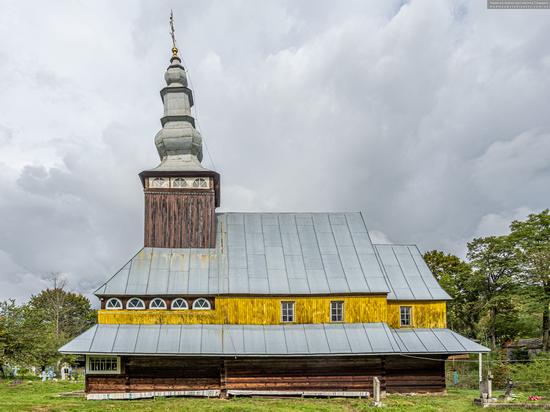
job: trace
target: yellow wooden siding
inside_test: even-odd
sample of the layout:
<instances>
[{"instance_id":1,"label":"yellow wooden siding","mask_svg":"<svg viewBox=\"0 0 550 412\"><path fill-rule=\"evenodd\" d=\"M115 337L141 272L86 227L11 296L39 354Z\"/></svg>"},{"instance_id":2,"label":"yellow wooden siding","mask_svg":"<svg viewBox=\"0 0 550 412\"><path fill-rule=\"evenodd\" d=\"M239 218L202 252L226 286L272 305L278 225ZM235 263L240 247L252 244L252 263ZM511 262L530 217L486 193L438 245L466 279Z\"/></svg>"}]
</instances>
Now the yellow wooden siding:
<instances>
[{"instance_id":1,"label":"yellow wooden siding","mask_svg":"<svg viewBox=\"0 0 550 412\"><path fill-rule=\"evenodd\" d=\"M412 309L412 325L409 327L422 328L446 328L446 302L438 301L435 302L425 301L412 302L408 301L388 301L387 318L387 322L390 327L396 328L400 328L400 306L410 306Z\"/></svg>"},{"instance_id":2,"label":"yellow wooden siding","mask_svg":"<svg viewBox=\"0 0 550 412\"><path fill-rule=\"evenodd\" d=\"M387 322L391 327L398 328L400 315L399 306L412 306L412 327L423 328L446 328L446 303L425 301L416 302L400 301L387 301L385 296L363 296L297 297L216 297L214 310L98 310L98 323L103 324L261 324L265 325L276 324L281 324L281 301L295 301L295 324L330 323L330 302L335 300L344 301L344 323L352 323Z\"/></svg>"},{"instance_id":3,"label":"yellow wooden siding","mask_svg":"<svg viewBox=\"0 0 550 412\"><path fill-rule=\"evenodd\" d=\"M98 323L103 324L264 324L281 324L281 301L295 301L295 323L330 323L330 302L335 300L344 301L344 322L348 323L371 322L384 322L387 316L386 296L381 296L344 297L340 296L316 297L216 297L214 310L98 310Z\"/></svg>"}]
</instances>

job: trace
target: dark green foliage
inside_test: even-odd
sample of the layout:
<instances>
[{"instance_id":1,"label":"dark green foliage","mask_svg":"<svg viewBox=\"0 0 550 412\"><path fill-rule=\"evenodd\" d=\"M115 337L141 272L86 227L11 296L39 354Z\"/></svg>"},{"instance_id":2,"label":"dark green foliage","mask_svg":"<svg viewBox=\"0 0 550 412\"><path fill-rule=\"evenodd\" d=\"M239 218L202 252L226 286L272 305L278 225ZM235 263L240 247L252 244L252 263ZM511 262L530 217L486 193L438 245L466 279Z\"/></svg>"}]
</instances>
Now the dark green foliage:
<instances>
[{"instance_id":1,"label":"dark green foliage","mask_svg":"<svg viewBox=\"0 0 550 412\"><path fill-rule=\"evenodd\" d=\"M18 307L13 300L6 302L0 303L0 365L3 370L6 365L30 366L43 367L50 365L57 367L63 358L58 351L59 347L78 335L95 323L96 313L91 307L89 300L81 295L65 291L62 286L51 289L47 289L32 297L28 303Z\"/></svg>"},{"instance_id":2,"label":"dark green foliage","mask_svg":"<svg viewBox=\"0 0 550 412\"><path fill-rule=\"evenodd\" d=\"M21 356L26 346L25 336L23 332L25 327L25 320L23 308L16 305L14 300L4 302L0 302L0 375L4 373L4 365L11 363L16 363L22 361Z\"/></svg>"},{"instance_id":3,"label":"dark green foliage","mask_svg":"<svg viewBox=\"0 0 550 412\"><path fill-rule=\"evenodd\" d=\"M539 303L532 308L542 313L541 320L541 329L543 340L543 348L547 351L550 347L550 241L550 214L548 208L538 214L531 214L526 221L512 221L510 239L514 246L519 267L520 281L529 288L530 294L534 297L533 301Z\"/></svg>"},{"instance_id":4,"label":"dark green foliage","mask_svg":"<svg viewBox=\"0 0 550 412\"><path fill-rule=\"evenodd\" d=\"M428 265L444 289L454 298L448 305L448 323L451 328L467 336L478 339L495 348L509 340L542 336L544 348L548 351L550 322L550 215L547 209L538 214L532 214L524 221L513 221L510 227L511 231L508 235L477 238L468 243L467 263L455 256L434 250L426 253L424 257Z\"/></svg>"},{"instance_id":5,"label":"dark green foliage","mask_svg":"<svg viewBox=\"0 0 550 412\"><path fill-rule=\"evenodd\" d=\"M513 296L517 289L517 283L514 278L517 273L517 265L516 254L508 236L492 236L484 238L478 238L468 243L468 256L473 272L473 283L476 287L478 292L478 303L483 316L480 320L482 328L485 332L486 336L492 347L496 348L498 343L502 343L506 340L513 338L518 334L513 322L517 316L517 309L513 301Z\"/></svg>"},{"instance_id":6,"label":"dark green foliage","mask_svg":"<svg viewBox=\"0 0 550 412\"><path fill-rule=\"evenodd\" d=\"M510 365L510 377L516 384L517 388L526 390L530 388L535 388L540 390L547 391L550 386L550 362L547 361L550 359L550 353L544 352L532 358L530 362L515 362Z\"/></svg>"},{"instance_id":7,"label":"dark green foliage","mask_svg":"<svg viewBox=\"0 0 550 412\"><path fill-rule=\"evenodd\" d=\"M448 304L447 322L450 328L469 337L475 337L480 315L477 286L473 280L471 266L456 256L438 251L434 250L424 254L424 258L440 284L453 299Z\"/></svg>"}]
</instances>

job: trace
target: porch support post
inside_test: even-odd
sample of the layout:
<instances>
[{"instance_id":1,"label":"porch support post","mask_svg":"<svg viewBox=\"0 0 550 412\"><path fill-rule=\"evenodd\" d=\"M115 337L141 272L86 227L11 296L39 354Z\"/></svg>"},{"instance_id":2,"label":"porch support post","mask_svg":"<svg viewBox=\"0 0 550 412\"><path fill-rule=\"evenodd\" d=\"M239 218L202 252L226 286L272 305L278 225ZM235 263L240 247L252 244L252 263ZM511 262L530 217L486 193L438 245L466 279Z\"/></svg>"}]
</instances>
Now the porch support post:
<instances>
[{"instance_id":1,"label":"porch support post","mask_svg":"<svg viewBox=\"0 0 550 412\"><path fill-rule=\"evenodd\" d=\"M479 377L478 381L481 383L483 379L483 372L482 368L483 368L482 359L482 355L481 351L478 355L478 371Z\"/></svg>"}]
</instances>

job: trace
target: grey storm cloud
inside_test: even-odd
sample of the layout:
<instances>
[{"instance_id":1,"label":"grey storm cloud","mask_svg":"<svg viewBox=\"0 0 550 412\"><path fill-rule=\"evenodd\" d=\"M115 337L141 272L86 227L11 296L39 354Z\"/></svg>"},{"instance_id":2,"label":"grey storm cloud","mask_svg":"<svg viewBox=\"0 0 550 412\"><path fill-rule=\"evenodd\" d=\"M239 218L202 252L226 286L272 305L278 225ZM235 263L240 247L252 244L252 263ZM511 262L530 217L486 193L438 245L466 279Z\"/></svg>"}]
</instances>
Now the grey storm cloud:
<instances>
[{"instance_id":1,"label":"grey storm cloud","mask_svg":"<svg viewBox=\"0 0 550 412\"><path fill-rule=\"evenodd\" d=\"M158 163L153 140L162 110L159 94L170 53L167 13L174 8L177 38L196 98L195 115L208 149L204 163L222 174L222 209L240 211L312 211L363 210L369 226L378 242L417 243L423 251L435 248L463 255L466 242L475 236L504 232L511 221L549 206L550 168L550 117L547 110L550 93L550 21L545 11L490 10L480 1L185 1L3 2L0 6L0 214L0 299L14 297L23 301L47 285L46 277L52 270L64 273L72 288L88 295L143 245L143 198L137 173Z\"/></svg>"}]
</instances>

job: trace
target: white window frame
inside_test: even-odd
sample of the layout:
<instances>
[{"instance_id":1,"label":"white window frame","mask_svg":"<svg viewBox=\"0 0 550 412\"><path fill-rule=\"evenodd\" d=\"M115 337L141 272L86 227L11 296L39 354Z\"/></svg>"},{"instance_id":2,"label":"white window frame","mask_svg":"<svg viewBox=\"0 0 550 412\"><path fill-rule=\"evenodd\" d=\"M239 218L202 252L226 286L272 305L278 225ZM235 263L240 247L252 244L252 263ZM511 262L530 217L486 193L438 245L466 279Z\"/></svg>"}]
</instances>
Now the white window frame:
<instances>
[{"instance_id":1,"label":"white window frame","mask_svg":"<svg viewBox=\"0 0 550 412\"><path fill-rule=\"evenodd\" d=\"M153 299L152 299L149 304L149 309L159 310L163 310L167 309L167 305L165 300L161 298L157 297ZM154 301L158 301L162 302L163 307L153 307L153 302L156 302Z\"/></svg>"},{"instance_id":2,"label":"white window frame","mask_svg":"<svg viewBox=\"0 0 550 412\"><path fill-rule=\"evenodd\" d=\"M170 180L169 178L159 177L151 177L149 183L150 181L150 187L153 188L161 189L164 188L169 188L170 186ZM162 184L161 186L157 186L155 182L162 182Z\"/></svg>"},{"instance_id":3,"label":"white window frame","mask_svg":"<svg viewBox=\"0 0 550 412\"><path fill-rule=\"evenodd\" d=\"M281 322L284 323L291 323L295 322L295 302L293 301L281 301ZM289 306L286 310L286 315L285 313L285 307L286 305L290 305ZM289 316L289 309L288 310L289 307L291 312ZM287 318L285 321L285 315ZM288 319L290 315L291 319Z\"/></svg>"},{"instance_id":4,"label":"white window frame","mask_svg":"<svg viewBox=\"0 0 550 412\"><path fill-rule=\"evenodd\" d=\"M176 189L209 189L212 185L212 181L210 177L163 177L157 176L155 177L149 177L148 184L148 188L159 189L165 189L169 188ZM184 183L184 186L176 186L176 181ZM155 182L162 182L162 186L157 186ZM195 183L197 184L195 187Z\"/></svg>"},{"instance_id":5,"label":"white window frame","mask_svg":"<svg viewBox=\"0 0 550 412\"><path fill-rule=\"evenodd\" d=\"M187 300L183 298L177 298L173 300L172 299L171 308L173 310L188 310L189 308L189 306ZM186 307L174 307L174 303L177 301L180 301L184 302L185 306Z\"/></svg>"},{"instance_id":6,"label":"white window frame","mask_svg":"<svg viewBox=\"0 0 550 412\"><path fill-rule=\"evenodd\" d=\"M198 177L193 179L191 187L195 189L205 189L209 188L209 180L208 178ZM201 185L202 182L204 182L204 185ZM197 185L194 184L197 183Z\"/></svg>"},{"instance_id":7,"label":"white window frame","mask_svg":"<svg viewBox=\"0 0 550 412\"><path fill-rule=\"evenodd\" d=\"M330 302L330 321L334 323L340 323L344 322L345 310L345 302L342 300L336 300ZM337 306L335 305L341 305L341 314L340 312L341 319L337 320L333 315L337 315L337 309L335 313L333 306Z\"/></svg>"},{"instance_id":8,"label":"white window frame","mask_svg":"<svg viewBox=\"0 0 550 412\"><path fill-rule=\"evenodd\" d=\"M117 298L109 298L106 303L105 305L105 309L108 310L122 310L124 307L121 300ZM114 301L118 302L119 307L108 307L109 303L109 302Z\"/></svg>"},{"instance_id":9,"label":"white window frame","mask_svg":"<svg viewBox=\"0 0 550 412\"><path fill-rule=\"evenodd\" d=\"M170 186L171 188L182 189L188 188L190 187L189 183L189 179L187 179L183 177L178 177L174 178L171 178L170 182ZM176 186L176 182L183 182L184 185L182 186Z\"/></svg>"},{"instance_id":10,"label":"white window frame","mask_svg":"<svg viewBox=\"0 0 550 412\"><path fill-rule=\"evenodd\" d=\"M211 304L209 300L201 297L194 300L192 307L193 310L210 310L211 308ZM197 306L199 301L204 301L206 302L208 306L206 307L199 307Z\"/></svg>"},{"instance_id":11,"label":"white window frame","mask_svg":"<svg viewBox=\"0 0 550 412\"><path fill-rule=\"evenodd\" d=\"M126 304L126 309L131 310L142 310L146 309L146 306L144 302L141 298L133 297L129 299ZM137 300L141 302L142 306L143 307L129 307L129 305L132 300Z\"/></svg>"},{"instance_id":12,"label":"white window frame","mask_svg":"<svg viewBox=\"0 0 550 412\"><path fill-rule=\"evenodd\" d=\"M98 355L86 355L86 374L110 375L119 374L121 373L121 360L120 356ZM116 359L117 365L116 370L107 370L99 371L91 370L90 364L93 358Z\"/></svg>"},{"instance_id":13,"label":"white window frame","mask_svg":"<svg viewBox=\"0 0 550 412\"><path fill-rule=\"evenodd\" d=\"M413 323L413 307L409 305L403 305L399 307L399 319L400 327L412 327ZM402 309L406 309L404 308L408 309L408 317L409 323L405 324L401 321L403 321Z\"/></svg>"}]
</instances>

